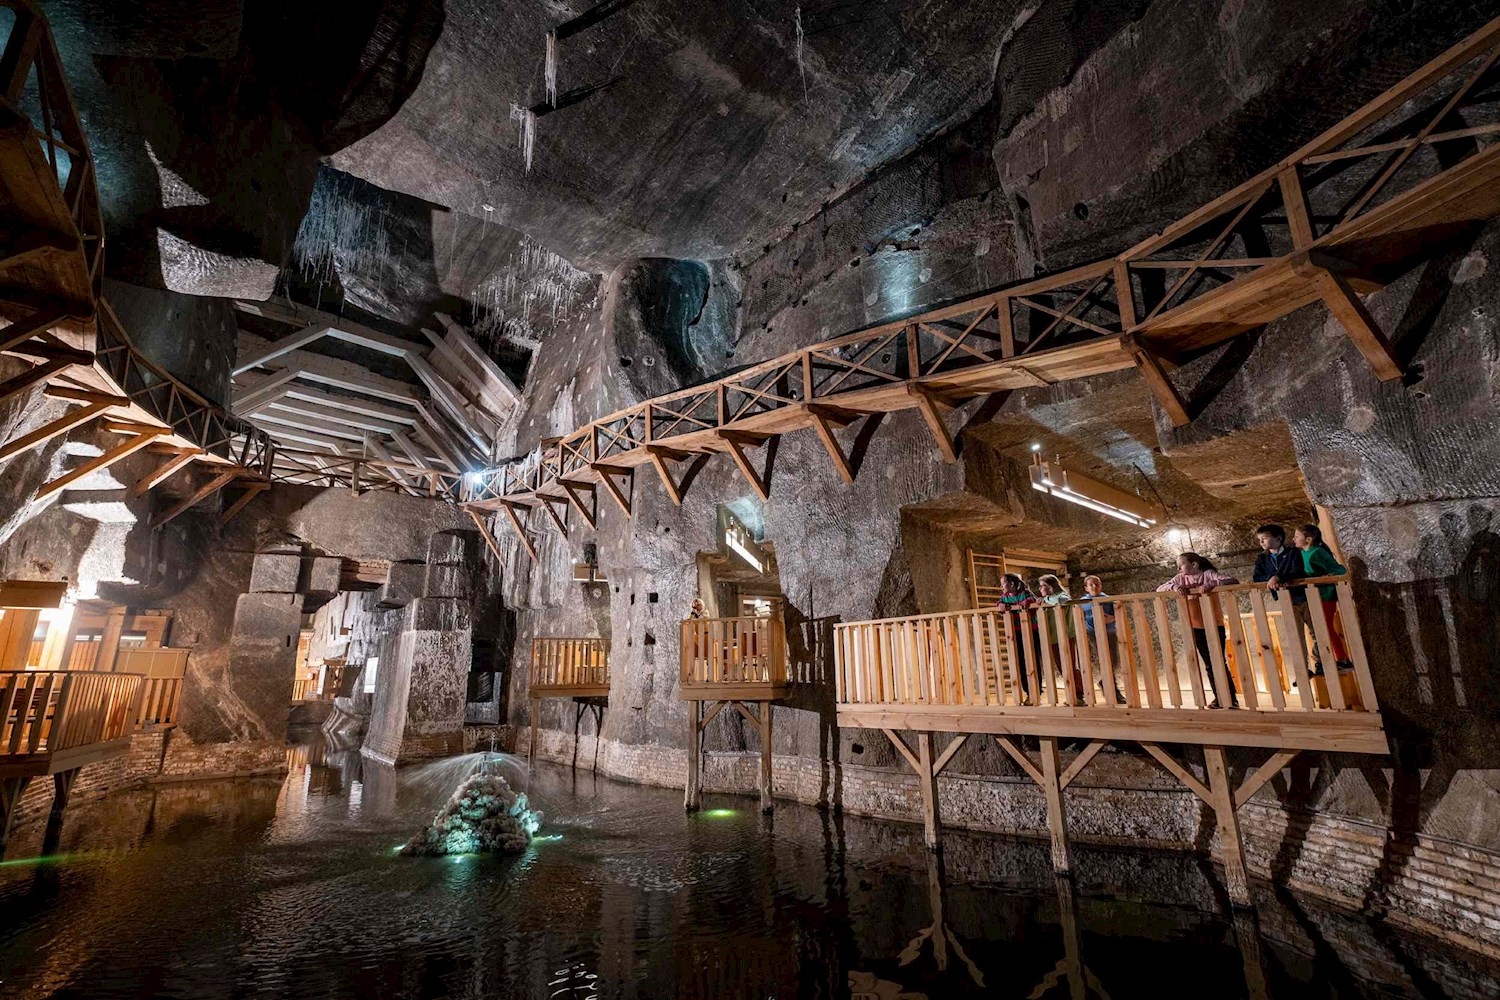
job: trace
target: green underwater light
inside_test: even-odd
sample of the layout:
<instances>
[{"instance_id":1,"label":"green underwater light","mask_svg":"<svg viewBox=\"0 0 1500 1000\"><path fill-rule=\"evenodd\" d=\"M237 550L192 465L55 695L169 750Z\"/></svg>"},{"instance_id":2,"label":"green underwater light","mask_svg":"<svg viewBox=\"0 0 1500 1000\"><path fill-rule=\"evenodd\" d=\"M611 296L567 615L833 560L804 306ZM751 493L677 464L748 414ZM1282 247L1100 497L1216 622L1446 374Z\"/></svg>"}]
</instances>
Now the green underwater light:
<instances>
[{"instance_id":1,"label":"green underwater light","mask_svg":"<svg viewBox=\"0 0 1500 1000\"><path fill-rule=\"evenodd\" d=\"M716 808L704 812L703 815L710 818L729 818L737 815L737 811L726 808Z\"/></svg>"},{"instance_id":2,"label":"green underwater light","mask_svg":"<svg viewBox=\"0 0 1500 1000\"><path fill-rule=\"evenodd\" d=\"M559 834L554 834L550 835L535 836L531 839L536 842L553 841L559 841L563 839L563 835Z\"/></svg>"},{"instance_id":3,"label":"green underwater light","mask_svg":"<svg viewBox=\"0 0 1500 1000\"><path fill-rule=\"evenodd\" d=\"M71 854L62 853L56 854L26 858L0 861L0 867L11 867L62 862L70 858Z\"/></svg>"}]
</instances>

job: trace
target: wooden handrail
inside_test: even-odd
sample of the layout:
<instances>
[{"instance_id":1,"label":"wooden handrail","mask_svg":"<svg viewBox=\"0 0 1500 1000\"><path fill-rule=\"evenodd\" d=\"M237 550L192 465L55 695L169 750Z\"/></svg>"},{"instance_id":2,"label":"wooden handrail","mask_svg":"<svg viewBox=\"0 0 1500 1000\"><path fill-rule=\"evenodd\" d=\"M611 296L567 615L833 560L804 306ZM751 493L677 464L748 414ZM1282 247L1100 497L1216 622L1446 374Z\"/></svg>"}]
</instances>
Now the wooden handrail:
<instances>
[{"instance_id":1,"label":"wooden handrail","mask_svg":"<svg viewBox=\"0 0 1500 1000\"><path fill-rule=\"evenodd\" d=\"M609 683L610 640L596 637L548 637L533 639L529 686L533 691L551 688L606 687Z\"/></svg>"},{"instance_id":2,"label":"wooden handrail","mask_svg":"<svg viewBox=\"0 0 1500 1000\"><path fill-rule=\"evenodd\" d=\"M980 707L1145 708L1204 709L1216 700L1223 707L1254 711L1379 711L1349 578L1315 577L1270 592L1261 584L1234 585L1191 597L1170 592L1107 596L1099 602L1114 606L1114 636L1098 617L1090 634L1085 617L1086 600L1016 611L988 609L834 625L837 699L847 705L956 705ZM1323 602L1319 586L1334 587L1334 599ZM1299 596L1306 602L1301 616L1294 601ZM1218 642L1214 625L1223 629L1224 642ZM1325 676L1309 676L1317 663ZM1208 629L1194 629L1194 621L1209 623ZM1209 659L1201 662L1200 643Z\"/></svg>"},{"instance_id":3,"label":"wooden handrail","mask_svg":"<svg viewBox=\"0 0 1500 1000\"><path fill-rule=\"evenodd\" d=\"M788 684L785 628L780 618L745 616L741 617L688 619L681 622L681 684L686 685L741 684L752 683L776 686Z\"/></svg>"},{"instance_id":4,"label":"wooden handrail","mask_svg":"<svg viewBox=\"0 0 1500 1000\"><path fill-rule=\"evenodd\" d=\"M50 753L128 737L137 725L138 700L145 679L137 674L78 671L21 671L0 673L0 760L6 756Z\"/></svg>"}]
</instances>

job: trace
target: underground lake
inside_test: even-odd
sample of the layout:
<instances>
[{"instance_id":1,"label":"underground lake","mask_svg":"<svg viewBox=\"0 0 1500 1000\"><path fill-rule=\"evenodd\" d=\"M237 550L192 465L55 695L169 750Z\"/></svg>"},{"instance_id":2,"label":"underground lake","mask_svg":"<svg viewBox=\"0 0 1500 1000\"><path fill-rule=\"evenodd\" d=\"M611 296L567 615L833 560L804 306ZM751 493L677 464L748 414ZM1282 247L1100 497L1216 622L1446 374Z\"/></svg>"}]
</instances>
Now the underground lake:
<instances>
[{"instance_id":1,"label":"underground lake","mask_svg":"<svg viewBox=\"0 0 1500 1000\"><path fill-rule=\"evenodd\" d=\"M460 779L452 765L390 771L311 734L290 749L287 778L202 781L119 792L71 807L58 843L45 855L38 823L17 830L0 873L0 995L10 998L232 997L547 998L754 998L1133 997L1493 997L1500 994L1500 964L1282 889L1256 884L1254 910L1231 908L1212 864L1191 855L1079 847L1074 880L1053 877L1045 843L952 831L940 856L923 849L920 827L783 805L764 818L749 797L709 796L702 812L684 814L679 792L629 785L546 764L528 778L522 761L497 764L546 816L539 834L521 855L406 857L396 851L436 810Z\"/></svg>"}]
</instances>

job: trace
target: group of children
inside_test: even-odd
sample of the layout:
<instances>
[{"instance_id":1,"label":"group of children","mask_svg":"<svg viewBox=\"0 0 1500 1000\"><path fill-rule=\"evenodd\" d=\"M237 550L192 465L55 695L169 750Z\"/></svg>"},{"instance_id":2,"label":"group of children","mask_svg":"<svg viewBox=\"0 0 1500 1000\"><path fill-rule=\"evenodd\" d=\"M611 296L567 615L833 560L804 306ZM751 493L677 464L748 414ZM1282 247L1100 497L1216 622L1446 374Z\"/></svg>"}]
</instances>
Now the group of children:
<instances>
[{"instance_id":1,"label":"group of children","mask_svg":"<svg viewBox=\"0 0 1500 1000\"><path fill-rule=\"evenodd\" d=\"M1284 527L1268 523L1257 529L1256 537L1262 551L1256 560L1252 578L1272 592L1305 579L1344 575L1347 571L1334 557L1317 526L1309 523L1295 529L1290 547ZM1311 615L1322 614L1339 670L1352 667L1339 623L1335 586L1327 583L1317 586L1317 609L1311 606L1306 588L1291 589L1292 609L1301 635L1305 627L1317 634ZM1216 588L1240 583L1235 577L1220 573L1208 558L1189 550L1177 556L1177 574L1155 589L1189 596L1212 595ZM1076 601L1056 575L1042 575L1037 582L1037 593L1033 593L1019 574L1007 573L1002 577L1002 593L995 606L1015 613L1029 608L1061 605ZM1097 575L1084 576L1084 596L1079 596L1088 640L1095 641L1098 628L1103 628L1112 663L1120 663L1115 608ZM1186 601L1187 615L1197 653L1207 675L1213 696L1210 708L1220 708L1220 696L1212 667L1209 625L1204 621L1202 601ZM1209 598L1219 650L1224 650L1228 640L1218 597ZM1032 654L1040 655L1040 635L1034 618L1030 624ZM1081 696L1084 687L1076 656L1072 666L1076 690ZM1312 675L1323 673L1316 642L1312 651ZM1031 698L1025 670L1021 672L1022 701ZM1239 705L1232 684L1228 693L1233 707ZM1059 647L1053 644L1053 661L1061 663ZM1121 705L1126 701L1117 685L1114 696ZM1072 637L1073 626L1069 620L1065 626Z\"/></svg>"}]
</instances>

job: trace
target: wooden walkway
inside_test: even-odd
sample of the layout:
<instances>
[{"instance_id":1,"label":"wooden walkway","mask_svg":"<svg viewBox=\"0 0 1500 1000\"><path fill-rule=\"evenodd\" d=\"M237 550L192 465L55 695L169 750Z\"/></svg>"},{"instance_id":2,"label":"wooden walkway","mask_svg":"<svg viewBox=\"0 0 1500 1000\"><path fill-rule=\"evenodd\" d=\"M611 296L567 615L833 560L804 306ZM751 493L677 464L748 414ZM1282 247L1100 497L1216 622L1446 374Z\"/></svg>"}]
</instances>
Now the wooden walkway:
<instances>
[{"instance_id":1,"label":"wooden walkway","mask_svg":"<svg viewBox=\"0 0 1500 1000\"><path fill-rule=\"evenodd\" d=\"M1216 816L1231 897L1249 900L1236 810L1303 751L1386 754L1387 745L1352 591L1347 576L1306 581L1271 594L1261 585L1236 585L1205 594L1150 593L1109 597L1117 622L1113 636L1099 626L1090 634L1082 602L1022 611L970 611L835 625L837 725L882 730L918 776L928 844L937 846L939 829L937 778L970 736L992 738L1042 790L1047 804L1054 863L1060 872L1071 869L1063 791L1109 742L1136 744L1208 805ZM1233 783L1225 755L1226 746L1270 750L1263 763ZM1207 781L1202 781L1166 745L1201 749ZM1086 743L1071 765L1063 769L1058 744L1069 737ZM1195 634L1192 611L1204 622L1222 623L1224 641L1216 641L1212 627ZM1306 600L1310 637L1293 602ZM934 744L941 733L958 734L945 747ZM1035 760L1023 744L1030 738L1041 751ZM915 734L915 748L901 733Z\"/></svg>"},{"instance_id":2,"label":"wooden walkway","mask_svg":"<svg viewBox=\"0 0 1500 1000\"><path fill-rule=\"evenodd\" d=\"M602 736L602 718L609 694L610 639L601 638L550 637L533 639L528 691L530 702L531 727L528 760L534 765L536 758L540 700L550 698L572 698L576 707L575 728L584 711L591 709L595 712L597 734Z\"/></svg>"},{"instance_id":3,"label":"wooden walkway","mask_svg":"<svg viewBox=\"0 0 1500 1000\"><path fill-rule=\"evenodd\" d=\"M707 383L655 398L603 417L464 487L462 498L471 508L501 510L534 559L527 512L539 507L546 520L565 532L570 510L592 527L599 515L599 492L629 517L634 470L651 465L674 503L682 502L684 463L727 453L756 494L769 498L769 476L756 468L754 450L782 434L808 427L818 434L839 476L852 483L857 466L837 429L872 415L910 409L921 412L945 461L956 460L955 443L943 420L944 409L979 396L1136 368L1175 424L1192 417L1168 374L1173 367L1208 348L1319 301L1330 310L1381 380L1400 376L1402 365L1360 298L1441 249L1447 241L1500 214L1500 125L1487 118L1500 50L1500 21L1495 21L1275 165L1116 257L995 290L783 355Z\"/></svg>"}]
</instances>

